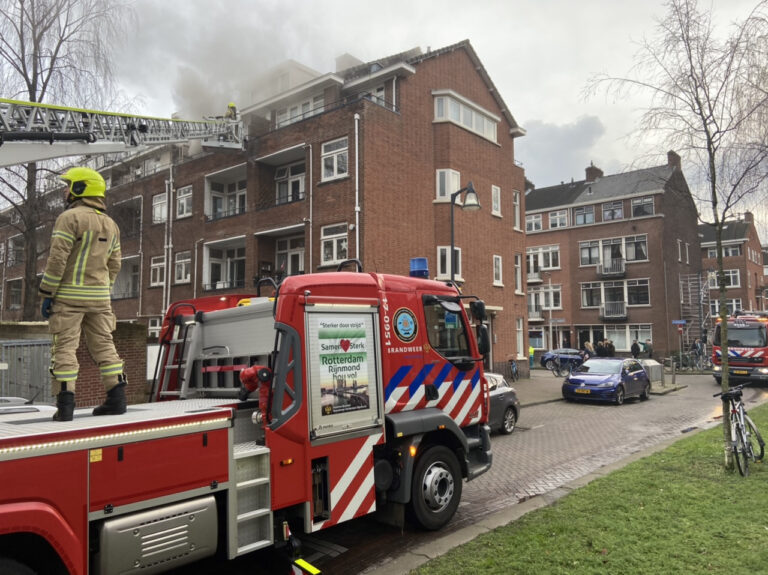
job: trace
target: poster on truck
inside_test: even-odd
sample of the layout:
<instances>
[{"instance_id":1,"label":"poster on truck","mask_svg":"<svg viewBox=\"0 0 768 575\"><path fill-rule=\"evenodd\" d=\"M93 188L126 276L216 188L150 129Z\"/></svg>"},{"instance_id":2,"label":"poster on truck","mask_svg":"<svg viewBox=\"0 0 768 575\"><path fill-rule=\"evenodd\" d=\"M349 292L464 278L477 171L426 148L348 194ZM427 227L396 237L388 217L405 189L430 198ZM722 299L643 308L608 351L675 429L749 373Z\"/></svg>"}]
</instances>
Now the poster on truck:
<instances>
[{"instance_id":1,"label":"poster on truck","mask_svg":"<svg viewBox=\"0 0 768 575\"><path fill-rule=\"evenodd\" d=\"M311 430L315 437L350 431L379 424L380 420L377 346L374 329L376 314L373 309L369 313L327 312L307 312L307 326L311 408Z\"/></svg>"}]
</instances>

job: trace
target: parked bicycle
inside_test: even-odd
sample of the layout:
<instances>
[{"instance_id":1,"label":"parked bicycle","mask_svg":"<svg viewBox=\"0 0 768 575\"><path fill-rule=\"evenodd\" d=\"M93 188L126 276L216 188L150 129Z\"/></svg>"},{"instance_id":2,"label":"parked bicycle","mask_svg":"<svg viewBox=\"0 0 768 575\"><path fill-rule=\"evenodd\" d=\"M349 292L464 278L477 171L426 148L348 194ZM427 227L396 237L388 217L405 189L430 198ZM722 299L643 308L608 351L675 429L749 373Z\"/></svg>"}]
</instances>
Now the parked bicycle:
<instances>
[{"instance_id":1,"label":"parked bicycle","mask_svg":"<svg viewBox=\"0 0 768 575\"><path fill-rule=\"evenodd\" d=\"M552 361L553 365L552 372L556 377L562 377L569 376L576 367L579 367L575 363L568 361L562 363L559 356L555 356Z\"/></svg>"},{"instance_id":2,"label":"parked bicycle","mask_svg":"<svg viewBox=\"0 0 768 575\"><path fill-rule=\"evenodd\" d=\"M741 475L747 477L749 472L749 460L755 462L763 459L765 444L762 437L754 423L748 415L742 399L744 385L736 385L726 392L721 392L713 395L714 398L720 396L730 402L730 419L732 443L732 452Z\"/></svg>"}]
</instances>

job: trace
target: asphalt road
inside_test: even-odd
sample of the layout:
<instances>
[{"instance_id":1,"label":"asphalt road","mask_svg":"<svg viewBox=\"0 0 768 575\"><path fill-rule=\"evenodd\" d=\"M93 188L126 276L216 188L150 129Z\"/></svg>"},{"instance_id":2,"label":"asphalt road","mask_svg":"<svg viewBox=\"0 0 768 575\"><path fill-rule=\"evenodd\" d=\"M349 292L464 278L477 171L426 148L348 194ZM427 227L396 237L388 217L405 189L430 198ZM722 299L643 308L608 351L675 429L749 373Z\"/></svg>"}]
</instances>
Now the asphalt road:
<instances>
[{"instance_id":1,"label":"asphalt road","mask_svg":"<svg viewBox=\"0 0 768 575\"><path fill-rule=\"evenodd\" d=\"M523 407L518 428L510 436L494 435L492 439L494 462L490 471L465 485L461 504L453 520L438 533L421 532L407 524L402 529L378 523L372 518L357 519L309 536L302 535L304 557L327 574L341 575L406 573L403 559L422 546L457 534L498 513L555 490L606 466L695 430L716 425L721 414L721 402L711 395L719 390L710 375L677 377L680 388L665 394L654 394L649 401L628 400L623 406L588 403L570 403L558 399L560 385L552 379L533 378L516 385ZM255 553L232 562L206 562L173 572L178 575L218 573L233 575L277 573L273 554L268 550ZM768 400L768 388L750 388L743 395L748 408ZM527 394L536 401L526 401Z\"/></svg>"}]
</instances>

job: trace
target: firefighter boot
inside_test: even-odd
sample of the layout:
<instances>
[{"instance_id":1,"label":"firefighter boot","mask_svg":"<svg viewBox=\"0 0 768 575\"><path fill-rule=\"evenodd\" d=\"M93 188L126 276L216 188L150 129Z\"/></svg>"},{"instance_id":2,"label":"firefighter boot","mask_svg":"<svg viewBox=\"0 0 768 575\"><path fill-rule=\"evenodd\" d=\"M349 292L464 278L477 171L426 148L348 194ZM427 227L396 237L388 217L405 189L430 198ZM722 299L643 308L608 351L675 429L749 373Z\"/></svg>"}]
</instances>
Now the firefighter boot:
<instances>
[{"instance_id":1,"label":"firefighter boot","mask_svg":"<svg viewBox=\"0 0 768 575\"><path fill-rule=\"evenodd\" d=\"M119 378L119 383L114 387L108 391L105 402L93 409L93 416L110 415L118 415L123 414L127 411L125 390L126 384L125 378L121 375Z\"/></svg>"},{"instance_id":2,"label":"firefighter boot","mask_svg":"<svg viewBox=\"0 0 768 575\"><path fill-rule=\"evenodd\" d=\"M73 413L75 405L74 392L70 391L61 391L57 396L56 404L57 410L52 417L53 421L73 421Z\"/></svg>"}]
</instances>

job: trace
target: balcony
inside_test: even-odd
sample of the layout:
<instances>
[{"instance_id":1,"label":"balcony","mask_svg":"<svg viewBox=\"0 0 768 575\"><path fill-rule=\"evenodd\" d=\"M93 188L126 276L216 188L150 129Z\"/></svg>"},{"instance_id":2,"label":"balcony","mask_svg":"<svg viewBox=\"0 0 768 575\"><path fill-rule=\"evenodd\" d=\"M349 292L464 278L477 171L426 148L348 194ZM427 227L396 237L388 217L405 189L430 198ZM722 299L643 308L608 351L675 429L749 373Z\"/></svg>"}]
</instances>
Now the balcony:
<instances>
[{"instance_id":1,"label":"balcony","mask_svg":"<svg viewBox=\"0 0 768 575\"><path fill-rule=\"evenodd\" d=\"M624 277L626 269L626 263L624 258L619 258L615 259L612 259L597 265L597 275L602 278L613 277Z\"/></svg>"},{"instance_id":2,"label":"balcony","mask_svg":"<svg viewBox=\"0 0 768 575\"><path fill-rule=\"evenodd\" d=\"M529 322L535 322L544 321L543 311L541 306L534 306L528 305L528 316Z\"/></svg>"},{"instance_id":3,"label":"balcony","mask_svg":"<svg viewBox=\"0 0 768 575\"><path fill-rule=\"evenodd\" d=\"M627 306L626 302L606 302L599 307L599 315L600 319L608 321L619 320L623 320L627 319Z\"/></svg>"},{"instance_id":4,"label":"balcony","mask_svg":"<svg viewBox=\"0 0 768 575\"><path fill-rule=\"evenodd\" d=\"M527 282L528 284L535 283L540 283L544 280L542 280L541 272L537 270L535 271L529 271L527 274Z\"/></svg>"},{"instance_id":5,"label":"balcony","mask_svg":"<svg viewBox=\"0 0 768 575\"><path fill-rule=\"evenodd\" d=\"M237 280L227 280L219 281L212 283L208 283L203 285L203 291L210 291L230 289L237 289L245 287L245 279L239 279Z\"/></svg>"}]
</instances>

